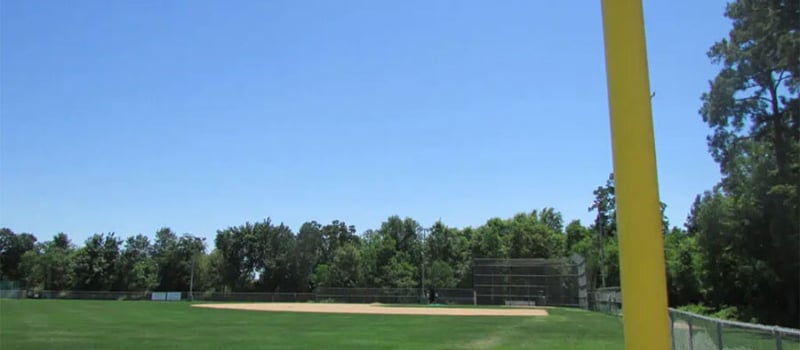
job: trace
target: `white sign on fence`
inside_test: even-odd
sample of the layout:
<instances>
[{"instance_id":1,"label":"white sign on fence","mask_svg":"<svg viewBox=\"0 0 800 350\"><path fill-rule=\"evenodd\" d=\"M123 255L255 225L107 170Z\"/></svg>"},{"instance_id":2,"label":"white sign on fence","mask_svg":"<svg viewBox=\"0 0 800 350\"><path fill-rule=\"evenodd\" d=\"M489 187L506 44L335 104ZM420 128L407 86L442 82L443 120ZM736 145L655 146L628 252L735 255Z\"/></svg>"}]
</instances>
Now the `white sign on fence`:
<instances>
[{"instance_id":1,"label":"white sign on fence","mask_svg":"<svg viewBox=\"0 0 800 350\"><path fill-rule=\"evenodd\" d=\"M166 300L169 301L180 301L181 299L181 292L169 292L167 293L166 294Z\"/></svg>"},{"instance_id":2,"label":"white sign on fence","mask_svg":"<svg viewBox=\"0 0 800 350\"><path fill-rule=\"evenodd\" d=\"M167 293L163 292L152 292L151 296L151 300L154 301L165 301L167 298Z\"/></svg>"}]
</instances>

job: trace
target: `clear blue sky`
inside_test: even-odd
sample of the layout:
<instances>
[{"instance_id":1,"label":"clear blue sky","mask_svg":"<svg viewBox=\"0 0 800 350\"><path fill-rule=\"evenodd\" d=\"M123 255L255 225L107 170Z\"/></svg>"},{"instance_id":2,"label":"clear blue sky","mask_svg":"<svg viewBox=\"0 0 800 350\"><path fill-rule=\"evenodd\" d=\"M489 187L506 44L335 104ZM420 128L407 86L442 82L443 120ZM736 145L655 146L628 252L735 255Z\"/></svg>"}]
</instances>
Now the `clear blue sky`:
<instances>
[{"instance_id":1,"label":"clear blue sky","mask_svg":"<svg viewBox=\"0 0 800 350\"><path fill-rule=\"evenodd\" d=\"M378 227L388 215L412 216L426 226L439 219L452 226L480 225L488 218L552 205L566 218L591 222L592 190L604 182L612 168L602 36L600 1L322 1L40 1L6 0L1 2L0 121L0 225L48 239L61 230L79 244L91 233L152 234L161 226L212 238L218 229L271 217L296 229L304 220L344 220L362 230ZM707 152L705 137L709 131L697 113L700 96L717 70L704 53L730 29L722 1L644 1L648 43L661 194L673 224L682 225L694 196L718 182L719 170Z\"/></svg>"}]
</instances>

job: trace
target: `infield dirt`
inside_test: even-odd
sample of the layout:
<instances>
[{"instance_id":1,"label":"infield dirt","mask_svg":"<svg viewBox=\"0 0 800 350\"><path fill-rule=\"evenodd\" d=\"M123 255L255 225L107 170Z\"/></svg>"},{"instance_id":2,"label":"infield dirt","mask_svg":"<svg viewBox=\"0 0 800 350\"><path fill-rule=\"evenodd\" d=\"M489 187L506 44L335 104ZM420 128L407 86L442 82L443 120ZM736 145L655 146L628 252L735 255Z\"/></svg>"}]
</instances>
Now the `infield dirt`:
<instances>
[{"instance_id":1,"label":"infield dirt","mask_svg":"<svg viewBox=\"0 0 800 350\"><path fill-rule=\"evenodd\" d=\"M547 310L534 308L524 309L516 308L512 309L500 308L458 308L436 307L389 307L378 304L347 304L325 303L225 303L221 304L194 304L193 307L239 310L283 312L328 313L353 314L408 315L462 316L548 316Z\"/></svg>"}]
</instances>

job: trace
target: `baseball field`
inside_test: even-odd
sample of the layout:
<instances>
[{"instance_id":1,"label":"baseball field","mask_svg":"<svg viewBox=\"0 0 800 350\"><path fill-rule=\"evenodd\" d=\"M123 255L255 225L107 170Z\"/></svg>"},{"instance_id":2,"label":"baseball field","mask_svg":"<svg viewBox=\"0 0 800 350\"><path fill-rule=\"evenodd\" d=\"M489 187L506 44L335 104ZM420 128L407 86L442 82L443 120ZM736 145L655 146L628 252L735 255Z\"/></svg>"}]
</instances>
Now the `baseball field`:
<instances>
[{"instance_id":1,"label":"baseball field","mask_svg":"<svg viewBox=\"0 0 800 350\"><path fill-rule=\"evenodd\" d=\"M208 305L183 302L165 303L138 301L0 300L0 349L57 349L61 350L86 349L320 349L622 349L622 327L620 318L576 309L528 309L400 306L329 304L224 304Z\"/></svg>"}]
</instances>

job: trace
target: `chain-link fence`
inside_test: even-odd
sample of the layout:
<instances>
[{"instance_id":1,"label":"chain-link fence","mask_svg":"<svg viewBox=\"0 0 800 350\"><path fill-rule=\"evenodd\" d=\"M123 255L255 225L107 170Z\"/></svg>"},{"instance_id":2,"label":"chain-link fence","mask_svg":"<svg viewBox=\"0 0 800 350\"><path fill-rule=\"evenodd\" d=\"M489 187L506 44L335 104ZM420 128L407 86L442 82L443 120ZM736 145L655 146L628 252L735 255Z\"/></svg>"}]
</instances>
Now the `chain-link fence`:
<instances>
[{"instance_id":1,"label":"chain-link fence","mask_svg":"<svg viewBox=\"0 0 800 350\"><path fill-rule=\"evenodd\" d=\"M318 288L315 292L317 302L364 303L407 304L428 303L428 298L427 291L423 291L418 288ZM472 304L475 302L474 297L474 293L472 289L435 289L436 295L436 302L444 304Z\"/></svg>"},{"instance_id":2,"label":"chain-link fence","mask_svg":"<svg viewBox=\"0 0 800 350\"><path fill-rule=\"evenodd\" d=\"M226 293L214 292L205 292L203 293L195 292L192 298L188 298L189 300L200 301L219 301L242 302L311 302L316 301L316 293L297 293L285 292L263 293L258 292L244 293L234 293L230 292Z\"/></svg>"},{"instance_id":3,"label":"chain-link fence","mask_svg":"<svg viewBox=\"0 0 800 350\"><path fill-rule=\"evenodd\" d=\"M677 350L800 350L800 330L773 326L769 326L718 319L678 310L670 309L672 336L672 349Z\"/></svg>"},{"instance_id":4,"label":"chain-link fence","mask_svg":"<svg viewBox=\"0 0 800 350\"><path fill-rule=\"evenodd\" d=\"M151 296L151 292L139 291L53 291L49 290L35 291L30 290L25 293L27 298L42 299L62 299L85 300L150 300Z\"/></svg>"},{"instance_id":5,"label":"chain-link fence","mask_svg":"<svg viewBox=\"0 0 800 350\"><path fill-rule=\"evenodd\" d=\"M670 308L669 312L671 323L671 341L673 350L800 350L800 330L780 327L724 320L696 314ZM599 288L591 292L591 310L622 315L622 296L620 287Z\"/></svg>"},{"instance_id":6,"label":"chain-link fence","mask_svg":"<svg viewBox=\"0 0 800 350\"><path fill-rule=\"evenodd\" d=\"M15 299L24 297L24 293L19 287L19 283L15 281L0 280L0 299Z\"/></svg>"},{"instance_id":7,"label":"chain-link fence","mask_svg":"<svg viewBox=\"0 0 800 350\"><path fill-rule=\"evenodd\" d=\"M473 263L473 282L478 304L491 304L555 306L571 306L576 307L582 304L580 299L579 264L571 259L475 259Z\"/></svg>"},{"instance_id":8,"label":"chain-link fence","mask_svg":"<svg viewBox=\"0 0 800 350\"><path fill-rule=\"evenodd\" d=\"M271 293L249 292L240 293L224 292L196 292L192 293L186 292L175 292L180 294L180 300L209 301L252 302L309 302L317 300L316 293L297 293L277 292ZM54 291L44 290L42 291L24 291L20 292L23 297L38 299L60 299L83 300L152 300L153 292L147 291Z\"/></svg>"},{"instance_id":9,"label":"chain-link fence","mask_svg":"<svg viewBox=\"0 0 800 350\"><path fill-rule=\"evenodd\" d=\"M247 302L316 302L361 303L409 304L428 303L429 294L417 288L319 288L312 293L289 292L172 292L181 294L180 300L199 301ZM29 291L23 290L19 292L21 298L46 299L99 300L151 300L154 292L145 291ZM446 288L444 289L435 289L436 296L435 303L468 305L475 304L475 292L471 289L462 289Z\"/></svg>"},{"instance_id":10,"label":"chain-link fence","mask_svg":"<svg viewBox=\"0 0 800 350\"><path fill-rule=\"evenodd\" d=\"M590 292L591 298L590 306L591 310L607 313L620 315L622 311L622 295L620 287L606 287L604 288L598 288Z\"/></svg>"}]
</instances>

